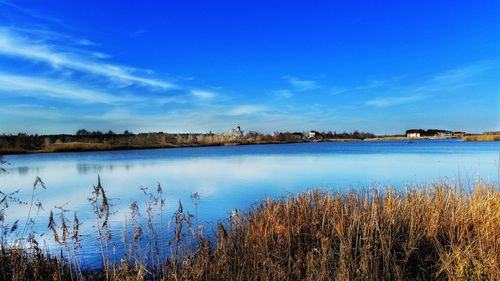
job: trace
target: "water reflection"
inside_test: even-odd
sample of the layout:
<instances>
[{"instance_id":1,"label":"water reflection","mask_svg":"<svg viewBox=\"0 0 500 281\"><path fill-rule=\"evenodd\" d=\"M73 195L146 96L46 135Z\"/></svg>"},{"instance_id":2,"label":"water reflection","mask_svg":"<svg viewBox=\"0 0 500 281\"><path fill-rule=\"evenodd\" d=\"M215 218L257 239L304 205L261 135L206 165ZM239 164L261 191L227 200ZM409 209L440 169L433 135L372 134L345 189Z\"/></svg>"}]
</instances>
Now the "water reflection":
<instances>
[{"instance_id":1,"label":"water reflection","mask_svg":"<svg viewBox=\"0 0 500 281\"><path fill-rule=\"evenodd\" d=\"M366 143L336 144L259 146L156 150L140 151L23 155L6 157L14 165L6 167L7 173L0 174L0 190L5 191L21 190L19 197L30 198L34 180L38 175L46 183L47 190L35 189L35 198L43 203L44 209L38 213L38 224L33 227L40 234L46 232L48 213L58 205L77 213L82 224L81 232L89 234L86 251L87 257L93 257L97 249L96 240L92 239L94 215L88 201L99 174L112 206L111 226L115 236L119 237L125 215L129 213L130 202L138 201L142 212L147 197L141 188L154 191L159 182L163 189L167 219L177 208L178 200L182 201L186 209L197 212L199 221L209 225L215 220L222 218L234 208L246 209L266 196L277 197L314 188L322 188L338 191L343 191L350 188L367 188L374 185L382 186L389 185L402 189L405 185L420 184L434 180L455 179L459 176L474 180L479 176L492 183L498 180L497 166L499 147L497 143L425 142L410 147L405 143ZM7 222L22 218L27 215L27 205L13 204L6 215ZM197 207L190 196L194 193L199 194L200 200Z\"/></svg>"},{"instance_id":2,"label":"water reflection","mask_svg":"<svg viewBox=\"0 0 500 281\"><path fill-rule=\"evenodd\" d=\"M8 172L7 171L16 173L20 176L24 176L35 175L39 173L43 168L44 167L28 166L9 166L9 167L4 169L7 170L4 172Z\"/></svg>"},{"instance_id":3,"label":"water reflection","mask_svg":"<svg viewBox=\"0 0 500 281\"><path fill-rule=\"evenodd\" d=\"M82 175L89 174L89 173L93 174L105 172L112 172L115 168L128 170L134 166L130 164L123 164L119 165L115 164L111 164L91 163L78 163L76 166L78 173Z\"/></svg>"}]
</instances>

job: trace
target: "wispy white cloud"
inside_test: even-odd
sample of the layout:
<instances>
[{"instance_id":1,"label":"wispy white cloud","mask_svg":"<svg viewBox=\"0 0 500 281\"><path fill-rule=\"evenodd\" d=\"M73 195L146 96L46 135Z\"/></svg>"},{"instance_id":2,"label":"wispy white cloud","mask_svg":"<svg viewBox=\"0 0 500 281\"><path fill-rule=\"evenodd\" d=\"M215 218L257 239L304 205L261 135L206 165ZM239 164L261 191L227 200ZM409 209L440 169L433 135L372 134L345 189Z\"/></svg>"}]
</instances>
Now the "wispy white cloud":
<instances>
[{"instance_id":1,"label":"wispy white cloud","mask_svg":"<svg viewBox=\"0 0 500 281\"><path fill-rule=\"evenodd\" d=\"M191 93L195 98L203 100L210 100L217 96L216 93L210 91L200 90L192 90Z\"/></svg>"},{"instance_id":2,"label":"wispy white cloud","mask_svg":"<svg viewBox=\"0 0 500 281\"><path fill-rule=\"evenodd\" d=\"M161 105L172 104L185 104L189 101L181 96L175 96L173 97L168 97L154 98L154 102L155 102Z\"/></svg>"},{"instance_id":3,"label":"wispy white cloud","mask_svg":"<svg viewBox=\"0 0 500 281\"><path fill-rule=\"evenodd\" d=\"M79 39L81 40L77 40L76 42L78 45L87 46L97 46L98 44L94 42L87 39Z\"/></svg>"},{"instance_id":4,"label":"wispy white cloud","mask_svg":"<svg viewBox=\"0 0 500 281\"><path fill-rule=\"evenodd\" d=\"M388 81L380 80L369 80L361 84L349 86L334 87L329 89L328 93L332 95L336 95L348 93L361 93L366 92L380 88L386 85Z\"/></svg>"},{"instance_id":5,"label":"wispy white cloud","mask_svg":"<svg viewBox=\"0 0 500 281\"><path fill-rule=\"evenodd\" d=\"M498 67L498 63L484 62L476 62L478 63L452 69L437 74L430 78L419 86L415 88L416 92L424 93L435 92L447 92L470 86L478 83L477 77L485 73L486 72Z\"/></svg>"},{"instance_id":6,"label":"wispy white cloud","mask_svg":"<svg viewBox=\"0 0 500 281\"><path fill-rule=\"evenodd\" d=\"M499 66L495 63L483 62L478 62L473 64L448 70L437 74L418 84L407 86L397 86L393 85L384 91L391 93L397 92L397 95L386 95L373 98L365 102L366 105L380 107L386 107L416 102L426 99L429 99L443 94L454 93L458 90L474 85L478 83L477 77ZM403 91L407 95L400 95ZM376 85L377 88L384 84Z\"/></svg>"},{"instance_id":7,"label":"wispy white cloud","mask_svg":"<svg viewBox=\"0 0 500 281\"><path fill-rule=\"evenodd\" d=\"M289 90L284 89L280 90L277 90L272 92L272 93L275 97L284 98L289 98L293 96L293 93Z\"/></svg>"},{"instance_id":8,"label":"wispy white cloud","mask_svg":"<svg viewBox=\"0 0 500 281\"><path fill-rule=\"evenodd\" d=\"M285 76L284 79L288 81L296 90L305 91L317 89L322 87L316 81L312 80L301 79L294 77L289 76Z\"/></svg>"},{"instance_id":9,"label":"wispy white cloud","mask_svg":"<svg viewBox=\"0 0 500 281\"><path fill-rule=\"evenodd\" d=\"M349 89L347 88L334 87L329 90L329 94L333 95L337 95L342 94L349 91Z\"/></svg>"},{"instance_id":10,"label":"wispy white cloud","mask_svg":"<svg viewBox=\"0 0 500 281\"><path fill-rule=\"evenodd\" d=\"M27 9L23 7L10 3L13 1L5 1L0 1L0 6L2 6L2 9L0 9L0 16L11 15L20 15L25 18L30 18L35 20L39 22L55 24L62 26L67 26L59 20L53 17L42 14L35 10L31 9Z\"/></svg>"},{"instance_id":11,"label":"wispy white cloud","mask_svg":"<svg viewBox=\"0 0 500 281\"><path fill-rule=\"evenodd\" d=\"M289 76L285 76L281 78L285 80L291 85L290 89L281 89L272 91L271 93L274 97L287 99L292 97L294 94L294 92L303 92L321 88L321 86L317 82L313 80L309 80L301 79L295 77Z\"/></svg>"},{"instance_id":12,"label":"wispy white cloud","mask_svg":"<svg viewBox=\"0 0 500 281\"><path fill-rule=\"evenodd\" d=\"M166 89L176 88L175 85L167 81L159 80L140 76L136 74L137 70L133 68L110 63L103 60L107 57L101 53L90 52L90 57L88 51L79 49L69 48L65 48L48 43L42 38L36 39L26 35L16 33L6 28L0 28L0 54L7 56L20 58L32 61L45 63L56 69L69 69L87 74L101 76L111 80L137 84Z\"/></svg>"},{"instance_id":13,"label":"wispy white cloud","mask_svg":"<svg viewBox=\"0 0 500 281\"><path fill-rule=\"evenodd\" d=\"M87 89L83 88L79 85L75 85L69 82L58 80L46 79L30 76L24 76L4 74L0 73L0 94L13 93L19 94L24 96L41 97L48 97L58 99L95 103L113 104L123 102L139 101L139 98L128 96L117 97L101 91L93 89Z\"/></svg>"},{"instance_id":14,"label":"wispy white cloud","mask_svg":"<svg viewBox=\"0 0 500 281\"><path fill-rule=\"evenodd\" d=\"M141 69L110 63L111 56L91 48L100 45L96 42L84 39L76 39L70 36L52 31L43 27L30 28L20 27L0 27L0 56L10 57L16 60L24 60L42 65L45 69L50 71L50 77L46 76L48 72L27 75L9 72L8 67L0 76L0 94L31 96L39 98L55 98L62 100L109 104L118 103L134 107L138 101L149 102L159 105L174 104L200 104L219 96L214 92L202 89L191 90L188 86L178 86L170 81L154 79L146 76L153 74L154 70ZM136 86L140 86L141 96L134 96L129 94L137 90ZM175 90L175 95L165 95L165 91L156 90ZM135 87L128 89L123 88L131 85ZM60 79L54 79L55 75Z\"/></svg>"},{"instance_id":15,"label":"wispy white cloud","mask_svg":"<svg viewBox=\"0 0 500 281\"><path fill-rule=\"evenodd\" d=\"M263 106L255 105L241 105L243 106L238 106L228 110L225 115L233 116L250 115L257 114L265 112L267 108Z\"/></svg>"},{"instance_id":16,"label":"wispy white cloud","mask_svg":"<svg viewBox=\"0 0 500 281\"><path fill-rule=\"evenodd\" d=\"M390 97L385 97L375 98L367 101L366 104L369 105L379 107L387 107L391 106L404 104L419 101L425 98L425 96L417 95L412 95L412 96Z\"/></svg>"}]
</instances>

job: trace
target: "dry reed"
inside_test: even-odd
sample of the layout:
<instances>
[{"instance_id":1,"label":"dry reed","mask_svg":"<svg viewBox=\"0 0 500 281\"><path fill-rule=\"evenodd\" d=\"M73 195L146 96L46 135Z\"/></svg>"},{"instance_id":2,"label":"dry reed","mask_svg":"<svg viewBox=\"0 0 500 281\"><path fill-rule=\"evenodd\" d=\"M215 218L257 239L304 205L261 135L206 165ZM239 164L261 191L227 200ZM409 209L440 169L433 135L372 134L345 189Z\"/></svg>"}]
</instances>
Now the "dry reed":
<instances>
[{"instance_id":1,"label":"dry reed","mask_svg":"<svg viewBox=\"0 0 500 281\"><path fill-rule=\"evenodd\" d=\"M437 183L427 187L398 192L392 189L333 193L314 191L275 200L266 199L247 212L235 211L224 221L219 222L211 235L192 234L191 215L185 211L181 203L172 218L174 224L171 239L164 244L164 236L157 233L169 232L161 222L156 224L149 220L160 217L163 210L162 189L158 186L156 196L151 195L145 214L149 219L145 228L141 225L139 207L136 201L130 206L134 232L129 242L129 255L120 262L112 263L107 255L109 205L99 179L91 199L97 215L96 222L103 258L103 267L99 270L79 270L74 264L76 253L71 256L51 256L39 248L17 248L2 239L0 266L3 270L2 280L384 280L500 280L500 193L497 187L481 182L476 183L470 190L464 191L460 185ZM52 214L49 227L63 245L69 229L62 213L61 221L63 234L59 236L57 226ZM148 241L147 253L141 253L139 240L146 235L159 241ZM72 227L79 226L76 216ZM163 250L169 244L168 253ZM160 212L156 215L152 208Z\"/></svg>"},{"instance_id":2,"label":"dry reed","mask_svg":"<svg viewBox=\"0 0 500 281\"><path fill-rule=\"evenodd\" d=\"M483 134L479 135L471 135L463 137L464 141L500 141L500 134Z\"/></svg>"}]
</instances>

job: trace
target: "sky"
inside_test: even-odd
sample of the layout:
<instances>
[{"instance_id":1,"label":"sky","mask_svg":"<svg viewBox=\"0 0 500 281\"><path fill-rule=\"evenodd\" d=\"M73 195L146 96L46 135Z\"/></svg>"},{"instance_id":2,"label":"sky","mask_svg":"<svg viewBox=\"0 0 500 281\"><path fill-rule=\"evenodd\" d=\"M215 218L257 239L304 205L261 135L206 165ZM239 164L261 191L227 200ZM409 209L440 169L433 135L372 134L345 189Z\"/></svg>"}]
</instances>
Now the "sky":
<instances>
[{"instance_id":1,"label":"sky","mask_svg":"<svg viewBox=\"0 0 500 281\"><path fill-rule=\"evenodd\" d=\"M500 130L500 1L259 1L177 1L53 1L0 1L0 133L75 133L78 129L144 132L223 132L240 124L243 130L270 133L277 131L365 131L381 134L397 134L411 128L433 128L472 132Z\"/></svg>"}]
</instances>

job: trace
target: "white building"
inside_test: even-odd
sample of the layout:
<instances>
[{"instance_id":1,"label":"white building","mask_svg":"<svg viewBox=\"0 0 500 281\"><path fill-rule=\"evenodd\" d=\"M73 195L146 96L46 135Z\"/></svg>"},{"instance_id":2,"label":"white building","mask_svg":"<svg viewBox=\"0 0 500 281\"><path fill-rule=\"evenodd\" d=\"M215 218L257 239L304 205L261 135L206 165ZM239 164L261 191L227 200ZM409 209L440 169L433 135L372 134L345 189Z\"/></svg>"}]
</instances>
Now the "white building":
<instances>
[{"instance_id":1,"label":"white building","mask_svg":"<svg viewBox=\"0 0 500 281\"><path fill-rule=\"evenodd\" d=\"M244 132L239 125L235 128L231 129L232 130L224 134L227 136L232 140L239 140L243 138Z\"/></svg>"},{"instance_id":2,"label":"white building","mask_svg":"<svg viewBox=\"0 0 500 281\"><path fill-rule=\"evenodd\" d=\"M420 132L408 132L407 135L408 138L419 138L421 137Z\"/></svg>"},{"instance_id":3,"label":"white building","mask_svg":"<svg viewBox=\"0 0 500 281\"><path fill-rule=\"evenodd\" d=\"M319 134L317 131L312 130L311 132L310 130L308 136L309 138L310 139L316 138Z\"/></svg>"}]
</instances>

